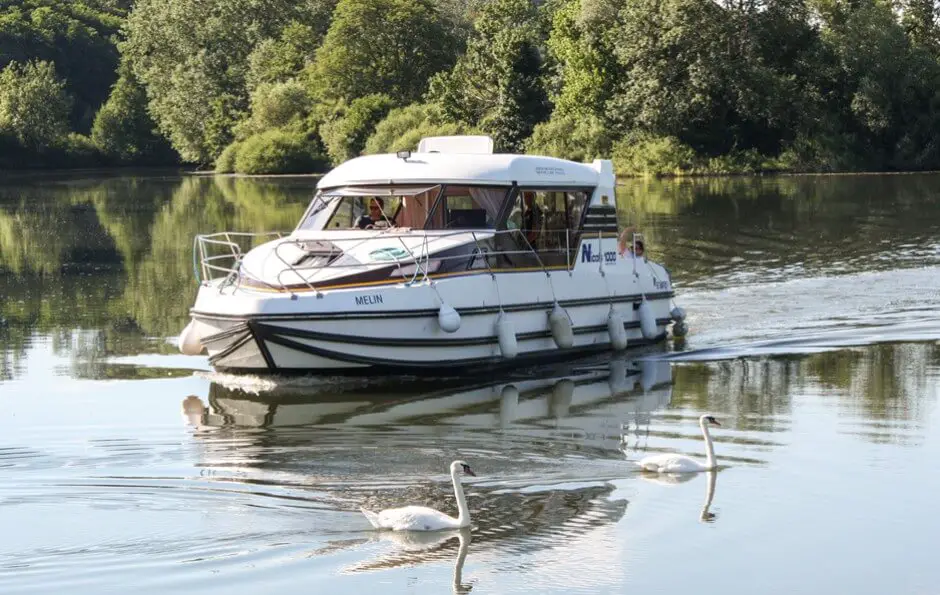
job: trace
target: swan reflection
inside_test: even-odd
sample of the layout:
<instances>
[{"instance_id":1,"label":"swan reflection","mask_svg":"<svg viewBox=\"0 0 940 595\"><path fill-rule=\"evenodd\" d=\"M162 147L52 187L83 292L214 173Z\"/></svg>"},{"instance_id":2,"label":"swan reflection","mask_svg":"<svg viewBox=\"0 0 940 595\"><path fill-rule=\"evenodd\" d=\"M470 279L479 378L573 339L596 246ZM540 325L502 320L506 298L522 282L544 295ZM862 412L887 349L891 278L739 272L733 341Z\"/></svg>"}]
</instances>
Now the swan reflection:
<instances>
[{"instance_id":1,"label":"swan reflection","mask_svg":"<svg viewBox=\"0 0 940 595\"><path fill-rule=\"evenodd\" d=\"M672 487L697 479L702 475L706 475L706 489L705 498L698 517L700 522L713 523L717 518L717 514L710 511L714 497L717 480L718 470L712 470L700 474L692 473L661 473L642 471L638 475L643 481L661 486Z\"/></svg>"},{"instance_id":2,"label":"swan reflection","mask_svg":"<svg viewBox=\"0 0 940 595\"><path fill-rule=\"evenodd\" d=\"M383 570L422 563L435 559L443 559L449 556L456 538L457 546L452 578L452 593L464 595L470 593L473 588L472 582L463 582L463 568L467 558L472 538L472 528L464 528L437 532L399 531L385 531L377 534L373 541L391 542L395 546L392 550L375 559L360 562L345 568L343 572L350 573Z\"/></svg>"}]
</instances>

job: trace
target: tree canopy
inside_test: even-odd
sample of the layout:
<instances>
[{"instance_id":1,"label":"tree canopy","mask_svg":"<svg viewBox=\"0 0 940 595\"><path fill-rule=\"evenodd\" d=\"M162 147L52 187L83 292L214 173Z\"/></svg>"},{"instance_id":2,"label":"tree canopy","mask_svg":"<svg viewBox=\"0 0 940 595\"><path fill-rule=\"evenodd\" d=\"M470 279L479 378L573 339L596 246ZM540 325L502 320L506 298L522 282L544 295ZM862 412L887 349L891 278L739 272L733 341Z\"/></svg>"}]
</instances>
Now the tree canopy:
<instances>
[{"instance_id":1,"label":"tree canopy","mask_svg":"<svg viewBox=\"0 0 940 595\"><path fill-rule=\"evenodd\" d=\"M320 169L363 153L413 147L422 135L473 132L492 135L498 150L536 152L576 159L612 157L620 174L649 174L770 171L918 170L940 168L940 31L936 6L927 0L764 0L758 3L723 0L222 0L23 0L0 3L0 159L4 167L183 162L237 171Z\"/></svg>"}]
</instances>

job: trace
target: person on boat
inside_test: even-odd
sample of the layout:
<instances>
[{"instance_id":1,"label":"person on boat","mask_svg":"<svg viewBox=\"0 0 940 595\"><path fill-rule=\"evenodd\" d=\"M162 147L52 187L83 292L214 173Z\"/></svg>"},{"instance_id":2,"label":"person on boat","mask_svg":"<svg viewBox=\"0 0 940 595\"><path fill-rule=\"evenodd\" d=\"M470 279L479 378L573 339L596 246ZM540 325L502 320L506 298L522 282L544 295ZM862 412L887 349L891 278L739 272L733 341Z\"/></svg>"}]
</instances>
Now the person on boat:
<instances>
[{"instance_id":1,"label":"person on boat","mask_svg":"<svg viewBox=\"0 0 940 595\"><path fill-rule=\"evenodd\" d=\"M529 191L523 192L524 211L522 219L522 230L525 235L526 239L533 249L537 249L538 242L543 219L540 207L534 202L535 196L535 192Z\"/></svg>"},{"instance_id":2,"label":"person on boat","mask_svg":"<svg viewBox=\"0 0 940 595\"><path fill-rule=\"evenodd\" d=\"M528 244L533 249L538 249L537 245L542 224L542 212L539 206L534 202L535 196L535 192L531 191L523 191L522 195L523 199L523 204L514 208L507 222L507 229L520 229Z\"/></svg>"},{"instance_id":3,"label":"person on boat","mask_svg":"<svg viewBox=\"0 0 940 595\"><path fill-rule=\"evenodd\" d=\"M644 255L644 247L643 240L637 237L634 237L636 233L635 227L629 226L622 231L618 239L618 250L621 255L624 255L626 251L634 252L634 245L635 247L635 255L641 257Z\"/></svg>"},{"instance_id":4,"label":"person on boat","mask_svg":"<svg viewBox=\"0 0 940 595\"><path fill-rule=\"evenodd\" d=\"M367 229L392 226L392 221L384 214L384 200L379 197L375 197L370 200L369 210L369 214L361 216L357 222L356 226L360 229Z\"/></svg>"}]
</instances>

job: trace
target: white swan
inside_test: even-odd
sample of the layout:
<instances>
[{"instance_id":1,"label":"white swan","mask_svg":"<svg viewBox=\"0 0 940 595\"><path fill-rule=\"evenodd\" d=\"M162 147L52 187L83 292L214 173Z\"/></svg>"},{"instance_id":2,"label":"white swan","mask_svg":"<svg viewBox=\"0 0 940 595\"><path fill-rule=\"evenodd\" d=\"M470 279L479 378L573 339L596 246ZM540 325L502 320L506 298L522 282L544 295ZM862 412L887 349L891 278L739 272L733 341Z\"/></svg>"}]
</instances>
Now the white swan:
<instances>
[{"instance_id":1,"label":"white swan","mask_svg":"<svg viewBox=\"0 0 940 595\"><path fill-rule=\"evenodd\" d=\"M461 471L465 474L472 476L476 476L467 463L458 460L451 463L450 470L455 492L459 514L456 519L439 511L424 506L409 506L383 510L376 514L361 507L362 512L375 529L388 529L398 531L437 531L447 529L463 528L470 525L470 516L462 486L458 476Z\"/></svg>"},{"instance_id":2,"label":"white swan","mask_svg":"<svg viewBox=\"0 0 940 595\"><path fill-rule=\"evenodd\" d=\"M707 459L704 465L699 461L683 455L673 454L661 454L649 456L640 460L638 464L643 470L660 473L690 473L714 470L716 466L712 439L707 428L708 424L720 426L719 422L711 415L706 414L699 417L699 424L705 439Z\"/></svg>"}]
</instances>

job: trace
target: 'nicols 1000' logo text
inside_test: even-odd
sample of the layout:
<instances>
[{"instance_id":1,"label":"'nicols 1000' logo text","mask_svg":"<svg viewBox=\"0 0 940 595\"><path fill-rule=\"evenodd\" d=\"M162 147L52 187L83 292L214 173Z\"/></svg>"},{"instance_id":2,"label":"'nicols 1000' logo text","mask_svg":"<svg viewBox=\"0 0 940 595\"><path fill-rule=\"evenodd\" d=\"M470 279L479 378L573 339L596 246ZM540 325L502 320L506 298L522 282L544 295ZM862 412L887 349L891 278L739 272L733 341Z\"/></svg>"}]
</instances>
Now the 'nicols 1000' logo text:
<instances>
[{"instance_id":1,"label":"'nicols 1000' logo text","mask_svg":"<svg viewBox=\"0 0 940 595\"><path fill-rule=\"evenodd\" d=\"M601 257L600 251L596 254L593 253L593 244L586 243L582 245L581 256L581 262L599 262ZM603 253L604 263L616 263L617 252L613 251L607 251Z\"/></svg>"}]
</instances>

